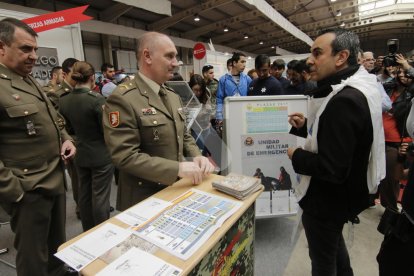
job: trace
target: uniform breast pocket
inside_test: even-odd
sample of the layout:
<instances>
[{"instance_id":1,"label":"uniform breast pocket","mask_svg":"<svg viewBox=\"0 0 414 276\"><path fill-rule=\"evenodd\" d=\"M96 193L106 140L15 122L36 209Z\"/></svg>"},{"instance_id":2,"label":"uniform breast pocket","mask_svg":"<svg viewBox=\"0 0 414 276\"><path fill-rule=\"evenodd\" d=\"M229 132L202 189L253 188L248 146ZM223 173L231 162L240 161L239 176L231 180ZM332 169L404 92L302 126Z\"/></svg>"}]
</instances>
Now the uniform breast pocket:
<instances>
[{"instance_id":1,"label":"uniform breast pocket","mask_svg":"<svg viewBox=\"0 0 414 276\"><path fill-rule=\"evenodd\" d=\"M167 144L169 139L171 139L174 134L174 129L169 129L168 125L169 125L168 119L164 116L149 116L147 117L141 117L141 130L140 128L141 141L144 147L146 144L151 145L158 145Z\"/></svg>"},{"instance_id":2,"label":"uniform breast pocket","mask_svg":"<svg viewBox=\"0 0 414 276\"><path fill-rule=\"evenodd\" d=\"M179 108L178 111L178 115L179 113L180 119L184 122L186 122L187 118L185 110L183 108ZM187 112L188 114L188 111Z\"/></svg>"},{"instance_id":3,"label":"uniform breast pocket","mask_svg":"<svg viewBox=\"0 0 414 276\"><path fill-rule=\"evenodd\" d=\"M9 107L5 108L7 114L9 118L10 128L18 129L26 132L29 136L37 134L38 130L36 127L34 117L40 111L36 105L36 104L29 103L27 104L23 104Z\"/></svg>"}]
</instances>

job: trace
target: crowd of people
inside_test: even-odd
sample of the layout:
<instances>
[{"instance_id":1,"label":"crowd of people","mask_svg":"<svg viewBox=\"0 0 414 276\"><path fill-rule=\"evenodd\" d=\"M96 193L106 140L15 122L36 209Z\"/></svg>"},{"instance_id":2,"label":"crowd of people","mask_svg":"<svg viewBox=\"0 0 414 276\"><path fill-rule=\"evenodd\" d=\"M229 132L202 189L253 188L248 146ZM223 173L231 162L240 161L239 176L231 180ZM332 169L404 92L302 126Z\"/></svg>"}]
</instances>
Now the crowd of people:
<instances>
[{"instance_id":1,"label":"crowd of people","mask_svg":"<svg viewBox=\"0 0 414 276\"><path fill-rule=\"evenodd\" d=\"M301 177L298 186L293 188L290 176L281 166L279 180L287 189L294 188L303 212L302 221L309 246L309 254L312 261L312 275L354 275L342 233L344 224L355 217L379 198L383 206L398 214L398 223L389 226L378 258L380 275L412 275L412 268L395 263L398 258L407 262L414 250L413 164L409 162L410 145L414 136L413 85L414 71L412 62L399 53L375 59L373 52L361 52L357 34L341 29L326 30L314 40L308 59L290 61L287 65L281 58L271 62L270 57L261 54L255 58L255 70L245 75L246 55L236 51L227 63L228 72L218 80L214 78L214 67L208 64L190 78L189 85L202 107L192 128L186 128L186 115L179 96L165 84L174 77L178 66L176 46L168 36L157 32L147 32L138 41L137 57L139 69L133 78L117 74L113 64L105 63L101 66L102 78L97 81L95 69L90 63L70 58L51 70L51 81L42 88L30 74L37 59L37 34L24 22L11 18L0 20L0 86L4 94L0 101L0 205L11 215L11 226L15 234L17 275L77 275L53 255L65 240L66 188L65 167L70 176L79 218L85 231L108 219L110 214L109 198L114 173L118 184L117 210L123 211L170 185L180 178L189 178L193 184L200 184L203 177L224 166L221 160L224 98L230 97L273 95L308 95L311 104L306 118L300 111L289 114L290 133L307 138L304 148L289 148L288 152L293 168ZM400 189L400 179L405 176L409 178L400 213L397 203ZM374 194L379 184L379 194L369 197L369 193ZM264 174L258 168L257 178Z\"/></svg>"}]
</instances>

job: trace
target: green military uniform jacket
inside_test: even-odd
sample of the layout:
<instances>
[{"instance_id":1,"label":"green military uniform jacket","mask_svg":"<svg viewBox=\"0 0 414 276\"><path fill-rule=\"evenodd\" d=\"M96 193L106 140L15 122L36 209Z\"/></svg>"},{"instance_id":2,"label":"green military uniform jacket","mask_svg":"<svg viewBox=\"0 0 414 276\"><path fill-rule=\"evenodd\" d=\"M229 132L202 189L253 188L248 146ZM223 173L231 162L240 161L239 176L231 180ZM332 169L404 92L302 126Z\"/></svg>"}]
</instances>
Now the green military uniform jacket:
<instances>
[{"instance_id":1,"label":"green military uniform jacket","mask_svg":"<svg viewBox=\"0 0 414 276\"><path fill-rule=\"evenodd\" d=\"M52 93L60 89L61 85L59 84L55 85L54 86L50 80L46 85L42 87L44 92L46 93L46 94L50 92L51 93Z\"/></svg>"},{"instance_id":2,"label":"green military uniform jacket","mask_svg":"<svg viewBox=\"0 0 414 276\"><path fill-rule=\"evenodd\" d=\"M186 157L200 156L200 151L185 126L185 116L179 96L169 89L166 96L171 106L173 115L167 109L160 98L137 73L132 81L119 85L108 99L104 111L103 123L105 140L112 157L114 164L120 171L117 208L123 210L152 195L166 186L163 185L172 185L177 179L179 163Z\"/></svg>"},{"instance_id":3,"label":"green military uniform jacket","mask_svg":"<svg viewBox=\"0 0 414 276\"><path fill-rule=\"evenodd\" d=\"M47 92L46 95L48 96L56 110L60 109L59 108L59 98L63 95L65 95L71 92L74 89L65 81L63 81L58 87L57 89L54 89Z\"/></svg>"},{"instance_id":4,"label":"green military uniform jacket","mask_svg":"<svg viewBox=\"0 0 414 276\"><path fill-rule=\"evenodd\" d=\"M61 96L59 100L59 111L64 117L66 121L73 129L76 135L77 151L75 158L77 166L84 167L96 167L106 165L112 162L103 137L102 118L103 106L105 103L105 98L101 95L86 88L75 88L72 92Z\"/></svg>"},{"instance_id":5,"label":"green military uniform jacket","mask_svg":"<svg viewBox=\"0 0 414 276\"><path fill-rule=\"evenodd\" d=\"M3 205L13 203L26 191L36 190L48 195L56 195L64 193L65 178L63 164L60 154L62 142L71 138L64 129L60 130L57 122L58 118L57 113L39 85L33 77L27 76L29 84L20 76L0 64L0 193L0 201Z\"/></svg>"}]
</instances>

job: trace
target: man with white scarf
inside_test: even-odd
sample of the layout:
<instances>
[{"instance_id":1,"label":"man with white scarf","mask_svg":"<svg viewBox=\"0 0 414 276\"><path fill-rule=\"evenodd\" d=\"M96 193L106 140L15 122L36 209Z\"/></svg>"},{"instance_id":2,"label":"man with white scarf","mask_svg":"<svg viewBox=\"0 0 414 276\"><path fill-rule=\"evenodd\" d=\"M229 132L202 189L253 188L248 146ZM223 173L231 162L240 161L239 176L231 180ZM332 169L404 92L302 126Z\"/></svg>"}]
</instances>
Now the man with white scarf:
<instances>
[{"instance_id":1,"label":"man with white scarf","mask_svg":"<svg viewBox=\"0 0 414 276\"><path fill-rule=\"evenodd\" d=\"M349 257L342 233L343 226L347 221L352 219L369 206L369 193L375 192L380 179L384 177L385 169L384 137L381 116L381 93L379 93L376 78L358 65L359 40L356 34L342 29L325 30L316 39L311 48L311 54L307 61L311 71L311 79L317 82L317 89L311 91L312 97L309 102L308 119L301 113L289 114L289 122L293 127L290 133L307 138L304 148L288 148L288 154L294 169L301 177L300 182L295 189L300 206L303 210L302 221L309 246L309 253L312 263L312 275L353 275Z\"/></svg>"}]
</instances>

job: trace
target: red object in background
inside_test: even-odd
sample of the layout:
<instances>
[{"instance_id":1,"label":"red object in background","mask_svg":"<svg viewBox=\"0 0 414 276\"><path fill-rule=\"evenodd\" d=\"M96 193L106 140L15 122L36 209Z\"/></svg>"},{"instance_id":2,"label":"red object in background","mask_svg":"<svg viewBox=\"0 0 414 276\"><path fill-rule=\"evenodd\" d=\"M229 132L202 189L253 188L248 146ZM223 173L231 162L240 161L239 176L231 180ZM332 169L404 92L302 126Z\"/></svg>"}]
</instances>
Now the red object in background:
<instances>
[{"instance_id":1,"label":"red object in background","mask_svg":"<svg viewBox=\"0 0 414 276\"><path fill-rule=\"evenodd\" d=\"M94 17L87 16L82 13L87 9L89 5L85 5L80 7L68 9L56 12L46 14L21 20L30 26L34 30L38 33L44 31L76 23L83 21L92 19Z\"/></svg>"},{"instance_id":2,"label":"red object in background","mask_svg":"<svg viewBox=\"0 0 414 276\"><path fill-rule=\"evenodd\" d=\"M204 58L206 54L206 49L203 43L196 43L194 46L193 50L193 54L195 58L199 60Z\"/></svg>"}]
</instances>

